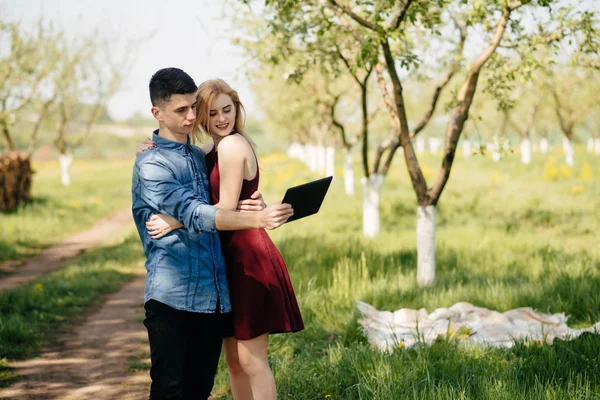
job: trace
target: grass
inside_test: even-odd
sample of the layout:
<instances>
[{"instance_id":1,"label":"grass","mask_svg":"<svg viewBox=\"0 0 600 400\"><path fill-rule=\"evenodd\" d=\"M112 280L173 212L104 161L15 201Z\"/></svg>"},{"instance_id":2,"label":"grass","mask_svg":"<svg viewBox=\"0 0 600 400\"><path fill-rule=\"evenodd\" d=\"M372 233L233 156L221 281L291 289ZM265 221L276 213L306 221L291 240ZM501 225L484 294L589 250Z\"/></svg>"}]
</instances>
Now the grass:
<instances>
[{"instance_id":1,"label":"grass","mask_svg":"<svg viewBox=\"0 0 600 400\"><path fill-rule=\"evenodd\" d=\"M438 207L437 274L435 285L423 289L416 287L416 200L402 160L397 157L381 193L381 234L375 239L361 238L362 199L358 185L355 199L344 196L342 179L336 180L318 216L295 222L271 233L286 260L307 328L297 335L276 335L271 338L269 355L280 399L600 399L600 336L587 334L571 342L556 341L553 345L518 345L511 349L487 349L464 346L454 340L436 342L433 346L384 354L370 347L359 328L356 300L366 301L378 308L392 311L404 307L433 309L464 301L502 311L528 305L545 312L566 312L572 327L588 326L600 320L600 246L596 245L600 220L600 158L579 153L576 167L567 170L558 152L549 155L550 162L538 153L529 167L521 165L516 155L497 164L484 157L458 158L449 183ZM274 155L263 158L262 185L266 198L280 198L286 187L314 178L302 165L286 162L283 156ZM419 158L429 182L435 177L439 160L426 154ZM221 366L214 398L229 398L226 369ZM592 176L581 172L590 168ZM547 173L554 166L558 173Z\"/></svg>"},{"instance_id":2,"label":"grass","mask_svg":"<svg viewBox=\"0 0 600 400\"><path fill-rule=\"evenodd\" d=\"M131 234L123 243L90 251L79 258L69 263L62 269L22 286L0 293L0 361L0 387L14 378L7 366L6 359L26 359L36 356L42 347L52 343L54 339L70 322L86 316L89 308L101 303L104 296L116 291L125 283L143 271L143 255L137 234Z\"/></svg>"},{"instance_id":3,"label":"grass","mask_svg":"<svg viewBox=\"0 0 600 400\"><path fill-rule=\"evenodd\" d=\"M95 222L128 206L131 200L131 171L134 159L123 161L92 161L75 159L72 168L72 184L65 188L60 182L60 169L57 161L33 162L35 173L32 188L32 202L11 213L0 215L0 263L10 260L21 260L38 254L42 249L57 243L72 234L90 227Z\"/></svg>"},{"instance_id":4,"label":"grass","mask_svg":"<svg viewBox=\"0 0 600 400\"><path fill-rule=\"evenodd\" d=\"M307 329L295 335L274 335L270 341L269 355L280 399L600 399L600 335L585 334L573 341L556 341L553 345L520 343L508 350L464 346L454 339L439 341L429 347L399 349L387 355L369 346L359 327L356 301L363 300L380 309L425 308L430 311L462 300L501 311L526 305L545 312L566 312L572 327L588 326L600 319L600 247L597 243L600 218L600 159L577 150L577 165L570 170L563 166L560 152L545 157L535 153L531 167L522 166L516 155L496 164L486 157L458 158L438 208L437 273L433 287L417 288L415 243L416 203L402 159L396 158L381 193L381 234L373 240L361 237L362 199L357 181L357 194L352 199L344 195L340 170L320 213L271 232L288 265ZM130 278L142 262L141 247L134 236L124 243L106 250L91 252L65 269L32 284L0 296L0 357L15 358L30 357L73 317ZM261 157L261 188L268 202L282 198L285 188L318 177L299 163L277 153ZM221 359L213 399L230 399L225 363ZM427 155L420 157L428 182L435 177L440 158ZM148 368L146 356L129 359L130 372ZM11 373L0 363L0 377ZM10 330L2 330L9 320Z\"/></svg>"}]
</instances>

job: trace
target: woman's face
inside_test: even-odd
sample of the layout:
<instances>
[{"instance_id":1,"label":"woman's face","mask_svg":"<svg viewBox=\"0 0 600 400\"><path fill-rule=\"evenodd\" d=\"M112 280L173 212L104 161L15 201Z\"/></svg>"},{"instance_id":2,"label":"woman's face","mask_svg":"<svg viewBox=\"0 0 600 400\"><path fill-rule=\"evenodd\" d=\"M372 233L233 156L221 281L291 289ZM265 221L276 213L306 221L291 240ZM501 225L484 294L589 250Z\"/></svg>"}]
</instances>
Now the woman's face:
<instances>
[{"instance_id":1,"label":"woman's face","mask_svg":"<svg viewBox=\"0 0 600 400\"><path fill-rule=\"evenodd\" d=\"M236 111L235 106L230 96L222 93L214 100L209 111L209 128L211 135L222 137L224 137L230 134L234 127L236 119Z\"/></svg>"}]
</instances>

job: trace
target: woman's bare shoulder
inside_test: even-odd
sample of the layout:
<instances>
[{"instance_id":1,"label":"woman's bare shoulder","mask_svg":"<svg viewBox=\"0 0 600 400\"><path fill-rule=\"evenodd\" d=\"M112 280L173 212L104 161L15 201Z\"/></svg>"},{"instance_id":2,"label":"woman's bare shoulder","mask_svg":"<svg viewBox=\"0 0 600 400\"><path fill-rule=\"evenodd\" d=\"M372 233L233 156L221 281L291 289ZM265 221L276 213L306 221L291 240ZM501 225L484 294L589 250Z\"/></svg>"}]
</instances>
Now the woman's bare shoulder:
<instances>
[{"instance_id":1,"label":"woman's bare shoulder","mask_svg":"<svg viewBox=\"0 0 600 400\"><path fill-rule=\"evenodd\" d=\"M253 150L247 140L241 135L237 134L233 134L225 137L219 142L218 149L220 154L223 154L225 152L230 153L241 154L245 154Z\"/></svg>"}]
</instances>

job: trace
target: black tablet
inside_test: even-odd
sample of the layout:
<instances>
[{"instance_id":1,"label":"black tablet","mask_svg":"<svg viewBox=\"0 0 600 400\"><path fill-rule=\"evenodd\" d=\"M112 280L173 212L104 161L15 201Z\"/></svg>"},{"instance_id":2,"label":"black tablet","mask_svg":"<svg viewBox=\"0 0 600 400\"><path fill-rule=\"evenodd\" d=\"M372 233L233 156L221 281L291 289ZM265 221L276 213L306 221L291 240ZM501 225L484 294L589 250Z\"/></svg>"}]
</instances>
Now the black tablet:
<instances>
[{"instance_id":1,"label":"black tablet","mask_svg":"<svg viewBox=\"0 0 600 400\"><path fill-rule=\"evenodd\" d=\"M284 197L282 203L291 204L294 210L294 215L286 221L289 222L308 216L312 215L318 212L327 192L333 177L327 177L313 181L287 189Z\"/></svg>"}]
</instances>

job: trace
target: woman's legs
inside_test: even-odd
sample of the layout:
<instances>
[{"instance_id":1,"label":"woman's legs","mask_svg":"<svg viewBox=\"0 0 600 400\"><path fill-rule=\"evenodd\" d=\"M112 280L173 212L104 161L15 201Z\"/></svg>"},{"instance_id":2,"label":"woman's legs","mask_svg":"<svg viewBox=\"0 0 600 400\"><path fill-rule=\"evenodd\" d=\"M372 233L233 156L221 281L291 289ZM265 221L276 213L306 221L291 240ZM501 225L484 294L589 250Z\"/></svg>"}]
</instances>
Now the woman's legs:
<instances>
[{"instance_id":1,"label":"woman's legs","mask_svg":"<svg viewBox=\"0 0 600 400\"><path fill-rule=\"evenodd\" d=\"M276 400L276 395L275 382L272 373L268 364L267 354L268 340L268 334L264 334L256 338L249 340L241 341L237 341L237 351L239 363L249 380L252 391L253 398L263 400Z\"/></svg>"},{"instance_id":2,"label":"woman's legs","mask_svg":"<svg viewBox=\"0 0 600 400\"><path fill-rule=\"evenodd\" d=\"M229 372L232 394L235 400L253 400L252 391L249 378L241 366L238 355L238 341L233 337L229 337L224 339L225 356Z\"/></svg>"}]
</instances>

